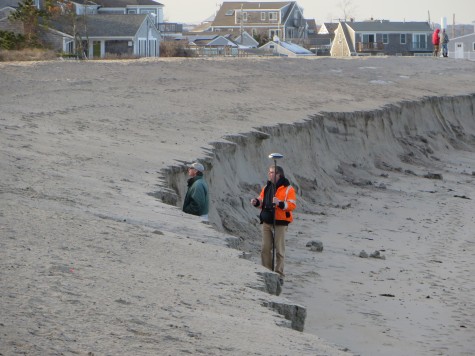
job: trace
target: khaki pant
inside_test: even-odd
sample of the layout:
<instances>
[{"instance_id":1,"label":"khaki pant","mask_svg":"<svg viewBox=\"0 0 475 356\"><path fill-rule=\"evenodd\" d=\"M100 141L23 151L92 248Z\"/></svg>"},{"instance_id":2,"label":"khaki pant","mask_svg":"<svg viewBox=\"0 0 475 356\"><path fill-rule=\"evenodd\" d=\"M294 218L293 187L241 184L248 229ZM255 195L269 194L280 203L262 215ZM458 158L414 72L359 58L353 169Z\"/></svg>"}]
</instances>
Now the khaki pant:
<instances>
[{"instance_id":1,"label":"khaki pant","mask_svg":"<svg viewBox=\"0 0 475 356\"><path fill-rule=\"evenodd\" d=\"M276 225L275 228L275 268L275 272L279 273L283 277L284 275L284 268L285 246L285 233L287 232L288 226L282 225ZM262 246L261 255L262 265L268 269L272 270L272 246L273 224L262 223Z\"/></svg>"}]
</instances>

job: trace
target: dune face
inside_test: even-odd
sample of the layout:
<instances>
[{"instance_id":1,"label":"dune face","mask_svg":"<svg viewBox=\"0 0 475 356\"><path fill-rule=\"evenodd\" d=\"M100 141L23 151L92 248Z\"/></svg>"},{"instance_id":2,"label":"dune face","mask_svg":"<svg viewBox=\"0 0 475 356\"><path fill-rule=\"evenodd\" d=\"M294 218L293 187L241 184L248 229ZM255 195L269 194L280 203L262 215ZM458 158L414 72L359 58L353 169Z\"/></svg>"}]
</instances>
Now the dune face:
<instances>
[{"instance_id":1,"label":"dune face","mask_svg":"<svg viewBox=\"0 0 475 356\"><path fill-rule=\"evenodd\" d=\"M475 125L475 62L428 58L276 59L218 59L21 63L0 64L0 315L0 353L51 354L251 354L302 355L327 354L473 354L474 272L473 220ZM285 154L280 162L298 193L299 204L287 238L285 286L280 290L258 260L260 236L257 212L249 203L263 185L271 151ZM185 166L196 159L204 163L211 196L210 224L202 224L197 217L180 212L186 185Z\"/></svg>"},{"instance_id":2,"label":"dune face","mask_svg":"<svg viewBox=\"0 0 475 356\"><path fill-rule=\"evenodd\" d=\"M474 285L469 261L474 252L472 231L475 222L472 210L475 176L475 94L465 96L424 98L419 101L405 101L372 111L325 113L313 116L301 123L258 128L251 133L227 138L229 142L217 145L213 155L207 159L208 177L212 184L213 220L217 228L240 237L238 248L253 252L255 262L259 263L259 231L255 210L247 201L259 192L259 183L245 178L265 176L264 168L273 163L258 153L281 150L285 142L285 159L280 160L298 193L299 206L287 240L290 251L287 255L288 275L283 295L307 307L305 329L334 343L347 346L356 353L367 354L375 352L387 355L444 353L446 349L457 354L472 353L473 347L467 325L471 325L470 311L475 310L475 301L466 285ZM166 179L171 182L179 181L182 174L166 169ZM308 251L316 238L322 254ZM246 164L245 174L236 171L234 167L242 167L245 160Z\"/></svg>"}]
</instances>

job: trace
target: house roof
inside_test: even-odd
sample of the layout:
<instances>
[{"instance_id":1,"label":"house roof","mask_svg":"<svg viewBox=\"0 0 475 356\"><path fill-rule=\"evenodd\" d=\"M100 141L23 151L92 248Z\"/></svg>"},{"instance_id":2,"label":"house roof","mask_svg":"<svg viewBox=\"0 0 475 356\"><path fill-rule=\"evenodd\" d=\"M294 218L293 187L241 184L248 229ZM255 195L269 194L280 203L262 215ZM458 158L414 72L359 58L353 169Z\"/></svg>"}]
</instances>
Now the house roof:
<instances>
[{"instance_id":1,"label":"house roof","mask_svg":"<svg viewBox=\"0 0 475 356\"><path fill-rule=\"evenodd\" d=\"M17 9L11 6L6 6L4 7L0 7L0 20L8 19L9 15Z\"/></svg>"},{"instance_id":2,"label":"house roof","mask_svg":"<svg viewBox=\"0 0 475 356\"><path fill-rule=\"evenodd\" d=\"M116 15L96 15L86 16L86 22L87 26L84 26L84 17L79 17L78 24L79 32L81 36L86 36L86 29L88 37L134 37L145 20L148 15L144 14L120 14ZM49 26L54 29L67 34L71 35L73 34L70 20L66 17L62 17L58 19L52 20Z\"/></svg>"},{"instance_id":3,"label":"house roof","mask_svg":"<svg viewBox=\"0 0 475 356\"><path fill-rule=\"evenodd\" d=\"M164 5L160 3L153 0L94 0L95 3L102 6L102 7L115 8L125 8L128 6L162 6Z\"/></svg>"},{"instance_id":4,"label":"house roof","mask_svg":"<svg viewBox=\"0 0 475 356\"><path fill-rule=\"evenodd\" d=\"M200 32L208 30L211 26L211 23L209 22L204 22L192 28L191 32Z\"/></svg>"},{"instance_id":5,"label":"house roof","mask_svg":"<svg viewBox=\"0 0 475 356\"><path fill-rule=\"evenodd\" d=\"M317 35L309 36L308 40L313 44L316 45L330 45L334 36L335 35L329 34L315 34Z\"/></svg>"},{"instance_id":6,"label":"house roof","mask_svg":"<svg viewBox=\"0 0 475 356\"><path fill-rule=\"evenodd\" d=\"M278 11L287 6L295 4L295 1L275 2L246 2L241 1L237 2L224 2L219 9L213 22L213 26L236 26L235 20L235 16L234 12L230 15L225 15L231 13L232 10L240 10L242 5L243 11L250 10L273 10ZM284 22L287 15L285 13L282 22ZM291 6L288 8L290 9L293 7Z\"/></svg>"},{"instance_id":7,"label":"house roof","mask_svg":"<svg viewBox=\"0 0 475 356\"><path fill-rule=\"evenodd\" d=\"M400 22L378 21L364 21L362 22L346 22L347 26L352 29L356 32L433 32L428 22Z\"/></svg>"},{"instance_id":8,"label":"house roof","mask_svg":"<svg viewBox=\"0 0 475 356\"><path fill-rule=\"evenodd\" d=\"M306 20L309 29L311 29L316 30L317 28L316 22L315 19L306 19L305 22Z\"/></svg>"},{"instance_id":9,"label":"house roof","mask_svg":"<svg viewBox=\"0 0 475 356\"><path fill-rule=\"evenodd\" d=\"M19 3L22 0L0 0L0 9L2 9L8 7L17 8Z\"/></svg>"},{"instance_id":10,"label":"house roof","mask_svg":"<svg viewBox=\"0 0 475 356\"><path fill-rule=\"evenodd\" d=\"M464 35L452 38L453 39L449 39L452 41L453 40L462 40L469 39L473 37L475 40L475 33L471 33Z\"/></svg>"},{"instance_id":11,"label":"house roof","mask_svg":"<svg viewBox=\"0 0 475 356\"><path fill-rule=\"evenodd\" d=\"M279 44L283 47L296 54L301 55L314 55L312 52L298 45L292 43L286 42L279 42Z\"/></svg>"},{"instance_id":12,"label":"house roof","mask_svg":"<svg viewBox=\"0 0 475 356\"><path fill-rule=\"evenodd\" d=\"M341 27L340 28L342 29L345 39L345 43L348 48L350 53L354 53L355 52L355 48L351 39L351 37L349 33L348 26L345 26L345 23L341 23Z\"/></svg>"},{"instance_id":13,"label":"house roof","mask_svg":"<svg viewBox=\"0 0 475 356\"><path fill-rule=\"evenodd\" d=\"M322 26L323 27L319 30L326 29L329 34L333 34L337 28L339 24L340 23L324 23L324 27Z\"/></svg>"},{"instance_id":14,"label":"house roof","mask_svg":"<svg viewBox=\"0 0 475 356\"><path fill-rule=\"evenodd\" d=\"M298 45L291 43L283 41L276 42L274 41L270 41L258 48L262 51L267 51L270 49L274 48L275 46L280 47L281 47L285 50L284 53L292 54L300 56L303 55L315 55L312 52ZM278 51L276 52L280 53L282 52Z\"/></svg>"}]
</instances>

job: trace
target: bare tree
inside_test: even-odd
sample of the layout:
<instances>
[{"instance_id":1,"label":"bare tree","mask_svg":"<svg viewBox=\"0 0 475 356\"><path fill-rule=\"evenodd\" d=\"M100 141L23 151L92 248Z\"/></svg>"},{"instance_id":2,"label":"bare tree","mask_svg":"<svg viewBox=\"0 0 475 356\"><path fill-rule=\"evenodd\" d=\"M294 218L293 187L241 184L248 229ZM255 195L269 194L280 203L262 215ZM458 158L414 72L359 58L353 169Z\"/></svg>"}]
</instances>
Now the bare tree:
<instances>
[{"instance_id":1,"label":"bare tree","mask_svg":"<svg viewBox=\"0 0 475 356\"><path fill-rule=\"evenodd\" d=\"M356 6L354 5L352 0L341 0L338 4L338 6L342 12L343 17L342 19L343 21L347 21L355 17L354 15L356 8Z\"/></svg>"},{"instance_id":2,"label":"bare tree","mask_svg":"<svg viewBox=\"0 0 475 356\"><path fill-rule=\"evenodd\" d=\"M38 45L38 29L41 18L46 18L47 14L46 12L37 8L32 0L24 0L18 4L18 8L8 16L10 20L18 20L22 22L26 41L29 46L33 46Z\"/></svg>"},{"instance_id":3,"label":"bare tree","mask_svg":"<svg viewBox=\"0 0 475 356\"><path fill-rule=\"evenodd\" d=\"M86 43L88 43L87 26L87 0L84 0L84 12L82 15L78 15L74 4L68 0L51 0L52 4L48 9L48 10L52 19L59 19L61 18L68 23L70 32L74 39L74 43L75 53L78 58L85 59L86 57L86 49L84 45L84 40L81 34L83 32L85 33Z\"/></svg>"}]
</instances>

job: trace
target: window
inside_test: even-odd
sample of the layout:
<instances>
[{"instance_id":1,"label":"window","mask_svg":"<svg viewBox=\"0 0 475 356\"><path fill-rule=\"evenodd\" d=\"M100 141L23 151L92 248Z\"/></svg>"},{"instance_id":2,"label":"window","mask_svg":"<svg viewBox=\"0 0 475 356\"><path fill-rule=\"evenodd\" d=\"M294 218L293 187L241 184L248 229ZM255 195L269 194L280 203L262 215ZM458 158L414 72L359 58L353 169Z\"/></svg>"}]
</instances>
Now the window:
<instances>
[{"instance_id":1,"label":"window","mask_svg":"<svg viewBox=\"0 0 475 356\"><path fill-rule=\"evenodd\" d=\"M245 23L248 19L248 13L246 12L242 12L242 19Z\"/></svg>"},{"instance_id":2,"label":"window","mask_svg":"<svg viewBox=\"0 0 475 356\"><path fill-rule=\"evenodd\" d=\"M230 16L234 15L234 10L227 10L225 14L225 16Z\"/></svg>"},{"instance_id":3,"label":"window","mask_svg":"<svg viewBox=\"0 0 475 356\"><path fill-rule=\"evenodd\" d=\"M136 54L137 54L142 57L145 57L147 54L147 40L144 38L139 38L138 43L138 49Z\"/></svg>"},{"instance_id":4,"label":"window","mask_svg":"<svg viewBox=\"0 0 475 356\"><path fill-rule=\"evenodd\" d=\"M475 51L475 41L472 45L472 50Z\"/></svg>"},{"instance_id":5,"label":"window","mask_svg":"<svg viewBox=\"0 0 475 356\"><path fill-rule=\"evenodd\" d=\"M406 44L406 34L400 34L400 44Z\"/></svg>"},{"instance_id":6,"label":"window","mask_svg":"<svg viewBox=\"0 0 475 356\"><path fill-rule=\"evenodd\" d=\"M375 41L375 37L377 37L373 34L363 34L362 37L362 42L365 43L374 43Z\"/></svg>"},{"instance_id":7,"label":"window","mask_svg":"<svg viewBox=\"0 0 475 356\"><path fill-rule=\"evenodd\" d=\"M63 44L63 51L66 53L70 53L70 54L74 53L74 42L73 40L63 39L64 43Z\"/></svg>"},{"instance_id":8,"label":"window","mask_svg":"<svg viewBox=\"0 0 475 356\"><path fill-rule=\"evenodd\" d=\"M389 38L388 34L382 34L382 40L383 44L388 44L389 42Z\"/></svg>"},{"instance_id":9,"label":"window","mask_svg":"<svg viewBox=\"0 0 475 356\"><path fill-rule=\"evenodd\" d=\"M427 45L426 34L413 34L413 38L412 45L413 49L427 49Z\"/></svg>"},{"instance_id":10,"label":"window","mask_svg":"<svg viewBox=\"0 0 475 356\"><path fill-rule=\"evenodd\" d=\"M272 21L277 21L278 19L278 13L276 12L269 12L269 20Z\"/></svg>"},{"instance_id":11,"label":"window","mask_svg":"<svg viewBox=\"0 0 475 356\"><path fill-rule=\"evenodd\" d=\"M274 36L278 37L279 39L281 35L281 30L269 30L269 38L273 40L274 40Z\"/></svg>"},{"instance_id":12,"label":"window","mask_svg":"<svg viewBox=\"0 0 475 356\"><path fill-rule=\"evenodd\" d=\"M265 12L261 12L261 21L265 21L266 19L266 13Z\"/></svg>"},{"instance_id":13,"label":"window","mask_svg":"<svg viewBox=\"0 0 475 356\"><path fill-rule=\"evenodd\" d=\"M151 57L156 57L157 55L157 40L155 39L151 39L149 42L149 54L147 54Z\"/></svg>"}]
</instances>

